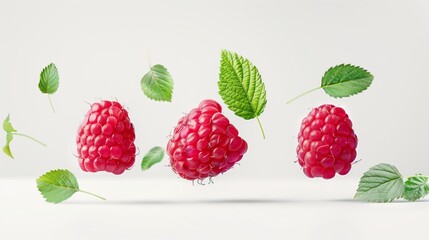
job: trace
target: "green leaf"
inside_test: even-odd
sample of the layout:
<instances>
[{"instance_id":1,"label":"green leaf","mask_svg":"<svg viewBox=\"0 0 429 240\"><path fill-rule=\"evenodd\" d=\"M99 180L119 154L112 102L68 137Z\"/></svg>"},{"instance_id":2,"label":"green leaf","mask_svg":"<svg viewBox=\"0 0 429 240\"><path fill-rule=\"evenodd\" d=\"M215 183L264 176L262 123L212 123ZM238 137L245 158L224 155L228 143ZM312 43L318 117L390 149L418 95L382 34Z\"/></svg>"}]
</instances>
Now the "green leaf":
<instances>
[{"instance_id":1,"label":"green leaf","mask_svg":"<svg viewBox=\"0 0 429 240\"><path fill-rule=\"evenodd\" d=\"M360 67L347 64L342 64L331 68L326 72L322 78L321 86L310 90L303 93L295 97L286 103L288 104L304 95L323 88L326 93L330 96L336 98L348 97L359 93L367 89L371 84L373 79L373 75L366 70Z\"/></svg>"},{"instance_id":2,"label":"green leaf","mask_svg":"<svg viewBox=\"0 0 429 240\"><path fill-rule=\"evenodd\" d=\"M71 197L75 193L79 190L79 186L76 178L70 171L66 170L53 170L48 172L41 176L36 180L38 189L46 200L48 202L58 203L63 201Z\"/></svg>"},{"instance_id":3,"label":"green leaf","mask_svg":"<svg viewBox=\"0 0 429 240\"><path fill-rule=\"evenodd\" d=\"M257 119L264 136L263 130L258 118L263 112L267 102L266 97L266 92L264 84L257 68L250 61L235 53L223 49L221 56L220 71L218 85L219 89L219 93L224 102L228 107L232 111L238 116L247 120L255 118Z\"/></svg>"},{"instance_id":4,"label":"green leaf","mask_svg":"<svg viewBox=\"0 0 429 240\"><path fill-rule=\"evenodd\" d=\"M428 179L428 177L420 174L416 175L408 178L405 182L405 189L403 194L402 197L407 200L411 201L415 201L419 199L424 197L429 194L429 186L427 185Z\"/></svg>"},{"instance_id":5,"label":"green leaf","mask_svg":"<svg viewBox=\"0 0 429 240\"><path fill-rule=\"evenodd\" d=\"M47 94L52 94L56 92L58 88L59 84L59 76L58 71L55 65L55 64L52 63L50 64L44 68L40 74L40 80L38 85L41 92Z\"/></svg>"},{"instance_id":6,"label":"green leaf","mask_svg":"<svg viewBox=\"0 0 429 240\"><path fill-rule=\"evenodd\" d=\"M351 96L359 93L367 89L371 84L373 79L373 75L366 70L360 67L347 64L348 65L342 64L331 68L327 71L325 73L322 79L321 87L328 95L332 97L339 98Z\"/></svg>"},{"instance_id":7,"label":"green leaf","mask_svg":"<svg viewBox=\"0 0 429 240\"><path fill-rule=\"evenodd\" d=\"M6 136L6 143L4 147L3 148L3 152L9 156L13 159L14 159L14 158L10 149L10 143L13 139L13 134L9 132L8 132Z\"/></svg>"},{"instance_id":8,"label":"green leaf","mask_svg":"<svg viewBox=\"0 0 429 240\"><path fill-rule=\"evenodd\" d=\"M366 172L360 180L359 185L357 191L355 195L355 199L360 200L371 202L390 202L402 196L404 189L404 183L401 175L396 167L389 164L383 163L375 166L371 168Z\"/></svg>"},{"instance_id":9,"label":"green leaf","mask_svg":"<svg viewBox=\"0 0 429 240\"><path fill-rule=\"evenodd\" d=\"M234 112L236 115L248 120L260 116L264 110L266 103L266 94L265 87L257 68L247 59L244 58L235 53L230 52L223 49L221 58L220 77L218 84L219 88L219 93L223 100L230 110Z\"/></svg>"},{"instance_id":10,"label":"green leaf","mask_svg":"<svg viewBox=\"0 0 429 240\"><path fill-rule=\"evenodd\" d=\"M77 192L81 192L89 194L99 198L105 200L104 198L88 192L79 189L79 186L76 178L70 171L66 170L52 170L39 177L36 181L38 189L43 196L47 202L59 203L70 198L73 194Z\"/></svg>"},{"instance_id":11,"label":"green leaf","mask_svg":"<svg viewBox=\"0 0 429 240\"><path fill-rule=\"evenodd\" d=\"M159 162L163 159L164 155L164 149L158 146L149 150L149 152L145 154L141 163L141 169L144 171L148 169L153 165Z\"/></svg>"},{"instance_id":12,"label":"green leaf","mask_svg":"<svg viewBox=\"0 0 429 240\"><path fill-rule=\"evenodd\" d=\"M144 75L141 81L141 87L145 95L149 98L156 101L166 101L171 102L173 90L173 80L170 74L167 69L163 65L158 64L151 67L150 71Z\"/></svg>"},{"instance_id":13,"label":"green leaf","mask_svg":"<svg viewBox=\"0 0 429 240\"><path fill-rule=\"evenodd\" d=\"M8 133L15 132L18 131L14 129L10 121L10 113L6 118L3 123L3 129Z\"/></svg>"}]
</instances>

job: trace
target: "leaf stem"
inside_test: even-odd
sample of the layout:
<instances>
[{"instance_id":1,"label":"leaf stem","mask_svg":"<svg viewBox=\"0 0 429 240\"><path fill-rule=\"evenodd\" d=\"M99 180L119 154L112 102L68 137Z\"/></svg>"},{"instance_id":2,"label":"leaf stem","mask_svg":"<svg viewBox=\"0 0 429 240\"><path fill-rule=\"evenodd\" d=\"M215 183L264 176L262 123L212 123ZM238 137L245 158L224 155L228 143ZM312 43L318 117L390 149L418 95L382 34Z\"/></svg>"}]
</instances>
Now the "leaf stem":
<instances>
[{"instance_id":1,"label":"leaf stem","mask_svg":"<svg viewBox=\"0 0 429 240\"><path fill-rule=\"evenodd\" d=\"M107 200L105 198L100 196L93 193L82 190L77 190L80 192L88 194L98 198L102 200Z\"/></svg>"},{"instance_id":2,"label":"leaf stem","mask_svg":"<svg viewBox=\"0 0 429 240\"><path fill-rule=\"evenodd\" d=\"M266 139L265 133L261 123L258 117L256 117L256 119L260 128L260 129L262 133L263 139Z\"/></svg>"},{"instance_id":3,"label":"leaf stem","mask_svg":"<svg viewBox=\"0 0 429 240\"><path fill-rule=\"evenodd\" d=\"M148 58L149 68L152 69L151 61L150 54L150 50L148 50Z\"/></svg>"},{"instance_id":4,"label":"leaf stem","mask_svg":"<svg viewBox=\"0 0 429 240\"><path fill-rule=\"evenodd\" d=\"M55 111L52 101L50 97L50 94L46 94L48 95L48 100L49 98L50 105L54 113L55 113Z\"/></svg>"},{"instance_id":5,"label":"leaf stem","mask_svg":"<svg viewBox=\"0 0 429 240\"><path fill-rule=\"evenodd\" d=\"M312 89L301 94L288 101L287 104L288 104L301 97L307 94L322 88L323 87L319 87Z\"/></svg>"},{"instance_id":6,"label":"leaf stem","mask_svg":"<svg viewBox=\"0 0 429 240\"><path fill-rule=\"evenodd\" d=\"M47 144L44 143L28 135L16 132L12 132L13 135L22 136L30 139L36 142L45 147L47 147Z\"/></svg>"}]
</instances>

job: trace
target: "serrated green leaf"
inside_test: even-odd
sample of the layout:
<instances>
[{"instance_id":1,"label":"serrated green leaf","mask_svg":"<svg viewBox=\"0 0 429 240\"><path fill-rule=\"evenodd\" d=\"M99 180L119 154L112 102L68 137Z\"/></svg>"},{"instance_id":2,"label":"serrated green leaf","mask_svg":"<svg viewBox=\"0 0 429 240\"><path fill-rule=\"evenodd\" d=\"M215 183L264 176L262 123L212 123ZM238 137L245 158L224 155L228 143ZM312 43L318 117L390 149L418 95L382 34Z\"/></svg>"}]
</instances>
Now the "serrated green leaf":
<instances>
[{"instance_id":1,"label":"serrated green leaf","mask_svg":"<svg viewBox=\"0 0 429 240\"><path fill-rule=\"evenodd\" d=\"M427 185L428 179L428 177L420 174L416 175L408 178L405 182L405 188L404 192L402 196L405 199L411 201L415 201L424 197L429 194L429 186Z\"/></svg>"},{"instance_id":2,"label":"serrated green leaf","mask_svg":"<svg viewBox=\"0 0 429 240\"><path fill-rule=\"evenodd\" d=\"M17 130L13 128L13 127L10 121L10 113L6 118L3 123L3 128L7 133L16 132Z\"/></svg>"},{"instance_id":3,"label":"serrated green leaf","mask_svg":"<svg viewBox=\"0 0 429 240\"><path fill-rule=\"evenodd\" d=\"M173 80L170 74L167 69L163 65L158 64L151 67L150 71L144 75L141 81L141 87L145 95L149 98L156 101L166 101L171 102L173 90L173 84L174 86Z\"/></svg>"},{"instance_id":4,"label":"serrated green leaf","mask_svg":"<svg viewBox=\"0 0 429 240\"><path fill-rule=\"evenodd\" d=\"M53 170L46 173L39 177L36 181L38 189L43 196L47 202L59 203L71 197L74 193L79 192L85 193L94 196L103 200L105 200L105 198L92 193L86 191L80 190L76 177L69 171L65 169L59 169L57 170Z\"/></svg>"},{"instance_id":5,"label":"serrated green leaf","mask_svg":"<svg viewBox=\"0 0 429 240\"><path fill-rule=\"evenodd\" d=\"M159 162L163 159L164 155L164 149L158 146L149 150L149 152L144 155L141 165L141 169L144 171L148 169L153 165Z\"/></svg>"},{"instance_id":6,"label":"serrated green leaf","mask_svg":"<svg viewBox=\"0 0 429 240\"><path fill-rule=\"evenodd\" d=\"M375 166L371 168L366 172L360 180L359 185L357 191L355 195L355 199L360 200L371 202L390 202L402 196L404 189L404 183L401 175L396 167L389 164L383 163Z\"/></svg>"},{"instance_id":7,"label":"serrated green leaf","mask_svg":"<svg viewBox=\"0 0 429 240\"><path fill-rule=\"evenodd\" d=\"M13 159L14 159L13 155L10 149L10 143L13 139L13 134L9 132L8 132L6 136L6 143L4 147L3 148L3 152Z\"/></svg>"},{"instance_id":8,"label":"serrated green leaf","mask_svg":"<svg viewBox=\"0 0 429 240\"><path fill-rule=\"evenodd\" d=\"M366 70L360 67L347 64L348 65L342 64L331 68L326 72L322 78L321 86L328 95L332 97L339 98L351 96L359 93L367 89L371 84L373 79L373 75Z\"/></svg>"},{"instance_id":9,"label":"serrated green leaf","mask_svg":"<svg viewBox=\"0 0 429 240\"><path fill-rule=\"evenodd\" d=\"M38 189L46 200L47 202L58 203L63 201L71 197L75 193L79 190L79 186L76 178L70 171L66 170L53 170L48 172L41 176L36 180Z\"/></svg>"},{"instance_id":10,"label":"serrated green leaf","mask_svg":"<svg viewBox=\"0 0 429 240\"><path fill-rule=\"evenodd\" d=\"M52 94L56 92L59 86L59 76L58 71L55 65L55 64L52 63L50 64L44 68L40 74L40 80L38 86L41 92L47 94Z\"/></svg>"},{"instance_id":11,"label":"serrated green leaf","mask_svg":"<svg viewBox=\"0 0 429 240\"><path fill-rule=\"evenodd\" d=\"M48 95L49 103L54 113L55 111L53 104L51 100L50 95L56 92L59 86L59 76L58 71L55 65L55 64L52 63L50 64L44 68L40 74L40 78L38 86L41 92Z\"/></svg>"},{"instance_id":12,"label":"serrated green leaf","mask_svg":"<svg viewBox=\"0 0 429 240\"><path fill-rule=\"evenodd\" d=\"M257 68L250 61L235 53L224 50L223 49L221 57L220 76L218 83L219 93L221 97L230 110L234 112L237 115L247 120L252 119L261 115L266 105L266 93L264 84Z\"/></svg>"},{"instance_id":13,"label":"serrated green leaf","mask_svg":"<svg viewBox=\"0 0 429 240\"><path fill-rule=\"evenodd\" d=\"M260 127L264 140L265 138L265 134L258 117L263 113L267 102L266 97L266 90L260 74L256 66L253 65L250 61L235 53L223 49L221 56L220 71L218 84L220 96L229 109L234 112L238 116L247 120L256 118Z\"/></svg>"}]
</instances>

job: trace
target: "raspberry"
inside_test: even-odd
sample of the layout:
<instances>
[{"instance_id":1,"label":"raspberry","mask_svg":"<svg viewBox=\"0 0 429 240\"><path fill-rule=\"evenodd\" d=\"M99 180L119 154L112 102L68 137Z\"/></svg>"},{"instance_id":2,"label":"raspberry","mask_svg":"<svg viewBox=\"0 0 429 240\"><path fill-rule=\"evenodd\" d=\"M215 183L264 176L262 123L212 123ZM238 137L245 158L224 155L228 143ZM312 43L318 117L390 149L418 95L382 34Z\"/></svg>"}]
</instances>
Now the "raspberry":
<instances>
[{"instance_id":1,"label":"raspberry","mask_svg":"<svg viewBox=\"0 0 429 240\"><path fill-rule=\"evenodd\" d=\"M303 171L305 175L311 178L316 177L322 177L326 179L330 179L334 177L336 173L341 175L345 175L351 170L351 163L356 159L356 149L358 142L357 137L352 128L352 123L345 111L341 108L333 105L322 105L312 110L303 120L298 137L298 146L296 150L299 164L303 167Z\"/></svg>"},{"instance_id":2,"label":"raspberry","mask_svg":"<svg viewBox=\"0 0 429 240\"><path fill-rule=\"evenodd\" d=\"M214 100L205 100L200 103L198 107L192 110L186 115L179 120L172 136L167 145L167 153L170 158L170 163L174 172L184 179L193 180L197 179L202 180L208 177L213 177L225 172L234 166L234 164L241 160L248 147L246 141L241 138L238 131L222 113L222 107Z\"/></svg>"},{"instance_id":3,"label":"raspberry","mask_svg":"<svg viewBox=\"0 0 429 240\"><path fill-rule=\"evenodd\" d=\"M127 169L131 168L135 161L135 155L136 149L134 143L135 137L134 128L128 116L128 112L117 102L113 101L102 101L98 103L91 104L91 108L87 113L85 119L79 128L76 140L79 164L82 170L89 172L95 172L102 171L111 172L114 174L121 174Z\"/></svg>"}]
</instances>

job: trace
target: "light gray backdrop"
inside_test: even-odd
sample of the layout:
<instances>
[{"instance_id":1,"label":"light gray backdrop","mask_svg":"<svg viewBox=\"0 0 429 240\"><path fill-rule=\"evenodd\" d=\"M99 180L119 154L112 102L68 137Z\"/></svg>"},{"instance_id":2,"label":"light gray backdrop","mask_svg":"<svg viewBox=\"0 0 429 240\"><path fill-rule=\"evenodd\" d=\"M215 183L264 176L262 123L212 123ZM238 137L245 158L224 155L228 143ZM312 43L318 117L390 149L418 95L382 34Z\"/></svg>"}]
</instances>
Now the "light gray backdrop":
<instances>
[{"instance_id":1,"label":"light gray backdrop","mask_svg":"<svg viewBox=\"0 0 429 240\"><path fill-rule=\"evenodd\" d=\"M158 177L177 178L167 166L168 158L147 172L141 173L139 166L143 154L154 145L165 146L169 134L178 119L205 98L221 100L217 93L217 84L221 49L230 49L248 58L258 67L266 85L268 104L260 119L265 128L267 139L263 141L256 120L246 121L237 117L224 106L225 114L235 124L249 144L249 150L240 165L223 176L227 178L267 178L272 177L305 178L295 160L296 138L301 119L314 107L324 103L331 103L344 107L353 121L359 139L358 154L360 161L345 178L360 177L365 170L381 161L394 164L406 175L419 172L429 174L428 154L429 140L428 76L429 42L429 3L425 1L360 0L356 1L333 0L325 1L249 1L172 1L56 1L12 1L0 0L0 117L2 121L9 112L15 128L49 144L46 149L24 138L16 137L11 146L16 159L10 159L0 153L0 177L36 177L50 169L67 168L81 177L117 177L106 173L94 174L80 172L75 155L75 133L88 108L87 103L105 99L117 99L128 107L137 133L136 144L140 151L135 167L120 177L153 178ZM373 84L365 93L345 99L332 99L319 90L288 105L287 101L302 92L318 86L324 72L330 67L342 63L352 63L368 69L375 77ZM140 88L140 79L149 69L148 55L152 63L160 63L168 68L175 80L173 103L158 103L145 98ZM47 96L40 93L37 86L41 69L53 61L60 71L60 88L52 97L57 113L51 111ZM5 134L0 133L0 145L5 143Z\"/></svg>"}]
</instances>

